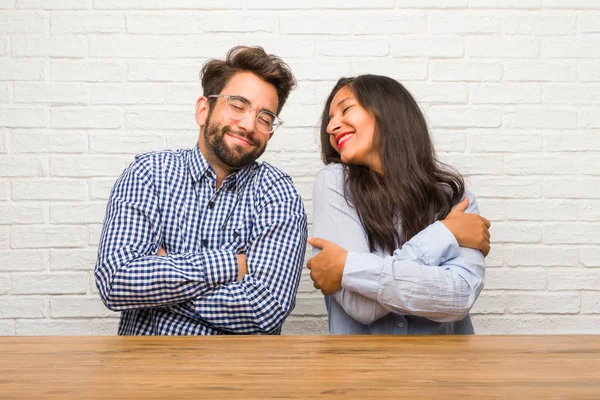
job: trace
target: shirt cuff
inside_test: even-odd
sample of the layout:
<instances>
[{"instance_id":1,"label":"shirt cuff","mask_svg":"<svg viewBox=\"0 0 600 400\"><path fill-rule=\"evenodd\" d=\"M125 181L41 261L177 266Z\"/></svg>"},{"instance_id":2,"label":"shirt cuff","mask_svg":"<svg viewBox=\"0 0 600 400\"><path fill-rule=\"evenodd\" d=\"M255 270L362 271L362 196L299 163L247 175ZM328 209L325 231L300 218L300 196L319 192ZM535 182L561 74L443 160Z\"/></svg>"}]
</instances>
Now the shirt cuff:
<instances>
[{"instance_id":1,"label":"shirt cuff","mask_svg":"<svg viewBox=\"0 0 600 400\"><path fill-rule=\"evenodd\" d=\"M207 250L199 254L200 261L203 266L205 281L209 287L214 287L220 284L225 284L237 280L238 272L239 268L236 254L232 251L228 250Z\"/></svg>"},{"instance_id":2,"label":"shirt cuff","mask_svg":"<svg viewBox=\"0 0 600 400\"><path fill-rule=\"evenodd\" d=\"M454 236L446 226L438 220L416 235L402 247L410 246L422 254L423 261L430 266L438 266L449 260L458 256L459 252L459 245ZM397 250L393 255L396 255Z\"/></svg>"},{"instance_id":3,"label":"shirt cuff","mask_svg":"<svg viewBox=\"0 0 600 400\"><path fill-rule=\"evenodd\" d=\"M379 284L381 277L384 259L374 254L358 252L348 252L342 278L342 287L351 291L355 292L372 299L377 299Z\"/></svg>"}]
</instances>

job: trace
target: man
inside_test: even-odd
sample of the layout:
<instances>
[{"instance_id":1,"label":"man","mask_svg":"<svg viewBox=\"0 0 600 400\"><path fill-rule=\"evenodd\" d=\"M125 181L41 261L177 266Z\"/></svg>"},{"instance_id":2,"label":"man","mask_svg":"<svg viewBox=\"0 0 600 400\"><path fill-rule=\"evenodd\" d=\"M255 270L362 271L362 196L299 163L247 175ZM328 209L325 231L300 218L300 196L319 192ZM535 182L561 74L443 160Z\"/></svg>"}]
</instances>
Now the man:
<instances>
[{"instance_id":1,"label":"man","mask_svg":"<svg viewBox=\"0 0 600 400\"><path fill-rule=\"evenodd\" d=\"M176 151L167 150L139 155L116 182L109 200L95 270L96 281L103 303L112 310L122 311L119 329L121 335L183 335L240 333L247 334L279 334L284 321L293 308L300 277L307 237L306 216L301 199L288 176L269 164L255 162L282 121L277 117L296 81L289 68L279 57L266 54L262 47L239 47L230 49L225 60L210 60L202 69L203 96L197 100L195 118L201 130L196 148Z\"/></svg>"}]
</instances>

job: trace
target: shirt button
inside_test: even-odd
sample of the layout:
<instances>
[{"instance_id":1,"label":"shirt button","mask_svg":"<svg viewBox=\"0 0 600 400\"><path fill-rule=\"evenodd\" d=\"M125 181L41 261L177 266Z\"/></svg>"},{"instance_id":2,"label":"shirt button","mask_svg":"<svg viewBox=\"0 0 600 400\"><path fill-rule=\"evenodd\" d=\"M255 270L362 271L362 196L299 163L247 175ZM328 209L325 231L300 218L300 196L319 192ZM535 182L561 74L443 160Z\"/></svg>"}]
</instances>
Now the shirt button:
<instances>
[{"instance_id":1,"label":"shirt button","mask_svg":"<svg viewBox=\"0 0 600 400\"><path fill-rule=\"evenodd\" d=\"M212 201L211 200L208 204L208 208L211 209L213 209L215 205L216 204Z\"/></svg>"},{"instance_id":2,"label":"shirt button","mask_svg":"<svg viewBox=\"0 0 600 400\"><path fill-rule=\"evenodd\" d=\"M206 247L208 244L208 240L206 239L202 239L201 242L202 246Z\"/></svg>"},{"instance_id":3,"label":"shirt button","mask_svg":"<svg viewBox=\"0 0 600 400\"><path fill-rule=\"evenodd\" d=\"M234 231L232 237L233 235L234 240L235 239L239 236L239 233L236 231Z\"/></svg>"}]
</instances>

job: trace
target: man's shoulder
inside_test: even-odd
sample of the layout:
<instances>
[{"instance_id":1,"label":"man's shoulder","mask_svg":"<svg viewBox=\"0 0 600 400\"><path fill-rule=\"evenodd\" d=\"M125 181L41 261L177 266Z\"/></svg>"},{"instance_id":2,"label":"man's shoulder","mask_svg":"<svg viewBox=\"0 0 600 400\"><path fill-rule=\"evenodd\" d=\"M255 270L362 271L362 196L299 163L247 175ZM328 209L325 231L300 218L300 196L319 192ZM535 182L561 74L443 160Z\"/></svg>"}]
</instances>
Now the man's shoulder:
<instances>
[{"instance_id":1,"label":"man's shoulder","mask_svg":"<svg viewBox=\"0 0 600 400\"><path fill-rule=\"evenodd\" d=\"M187 165L188 155L191 151L191 149L180 149L176 150L164 149L166 150L161 150L143 153L136 155L134 160L131 165L131 168L137 171L142 171L147 174L154 175L158 173L173 172L177 171L180 167Z\"/></svg>"},{"instance_id":2,"label":"man's shoulder","mask_svg":"<svg viewBox=\"0 0 600 400\"><path fill-rule=\"evenodd\" d=\"M257 164L257 174L259 178L259 182L262 184L273 184L274 182L282 180L289 183L291 186L292 182L292 177L278 168L267 162L261 162Z\"/></svg>"}]
</instances>

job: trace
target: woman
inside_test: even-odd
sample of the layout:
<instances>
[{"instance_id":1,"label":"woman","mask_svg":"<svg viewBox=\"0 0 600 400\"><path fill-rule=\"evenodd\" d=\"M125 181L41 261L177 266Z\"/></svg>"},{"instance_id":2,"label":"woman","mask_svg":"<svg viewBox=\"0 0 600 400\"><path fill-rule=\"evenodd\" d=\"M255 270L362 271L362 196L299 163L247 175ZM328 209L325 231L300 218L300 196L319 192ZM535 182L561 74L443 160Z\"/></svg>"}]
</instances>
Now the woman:
<instances>
[{"instance_id":1,"label":"woman","mask_svg":"<svg viewBox=\"0 0 600 400\"><path fill-rule=\"evenodd\" d=\"M329 96L323 112L321 129L322 159L328 166L319 173L314 186L313 239L308 239L317 254L307 262L315 286L326 295L330 334L448 334L473 333L473 327L468 313L482 289L485 272L484 256L489 252L489 221L479 215L475 199L465 189L462 177L437 161L425 120L415 100L401 84L387 76L364 75L340 79Z\"/></svg>"}]
</instances>

